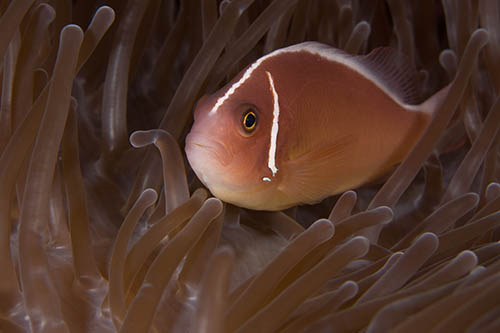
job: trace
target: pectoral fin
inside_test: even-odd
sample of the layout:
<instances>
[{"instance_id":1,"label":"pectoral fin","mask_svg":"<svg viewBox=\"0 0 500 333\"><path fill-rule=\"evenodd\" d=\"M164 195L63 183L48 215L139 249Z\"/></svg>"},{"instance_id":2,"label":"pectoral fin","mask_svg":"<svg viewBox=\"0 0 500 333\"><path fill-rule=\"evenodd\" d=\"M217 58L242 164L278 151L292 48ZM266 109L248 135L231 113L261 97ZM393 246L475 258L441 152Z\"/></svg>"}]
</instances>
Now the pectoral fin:
<instances>
[{"instance_id":1,"label":"pectoral fin","mask_svg":"<svg viewBox=\"0 0 500 333\"><path fill-rule=\"evenodd\" d=\"M348 169L349 156L355 140L353 136L347 136L337 140L333 143L324 145L286 161L283 179L279 187L281 191L298 202L310 204L316 203L325 198L343 190L342 186L346 181L346 172Z\"/></svg>"}]
</instances>

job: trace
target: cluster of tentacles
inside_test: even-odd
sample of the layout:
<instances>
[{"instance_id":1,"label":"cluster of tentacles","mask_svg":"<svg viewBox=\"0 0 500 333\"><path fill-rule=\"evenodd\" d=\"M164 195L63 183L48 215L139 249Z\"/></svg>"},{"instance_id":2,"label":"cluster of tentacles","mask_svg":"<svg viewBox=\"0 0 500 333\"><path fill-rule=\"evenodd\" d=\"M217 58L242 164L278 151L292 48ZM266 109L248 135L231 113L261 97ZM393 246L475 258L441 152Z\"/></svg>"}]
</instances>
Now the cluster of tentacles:
<instances>
[{"instance_id":1,"label":"cluster of tentacles","mask_svg":"<svg viewBox=\"0 0 500 333\"><path fill-rule=\"evenodd\" d=\"M358 1L354 0L126 0L93 1L78 0L0 0L0 332L305 332L498 332L500 328L500 133L500 2L487 0ZM405 53L420 72L422 98L452 81L448 96L415 148L385 180L327 199L318 205L296 207L283 212L258 212L243 210L210 197L188 167L181 146L191 122L193 105L201 95L214 92L244 67L265 53L306 40L315 40L361 55L378 46L392 46Z\"/></svg>"}]
</instances>

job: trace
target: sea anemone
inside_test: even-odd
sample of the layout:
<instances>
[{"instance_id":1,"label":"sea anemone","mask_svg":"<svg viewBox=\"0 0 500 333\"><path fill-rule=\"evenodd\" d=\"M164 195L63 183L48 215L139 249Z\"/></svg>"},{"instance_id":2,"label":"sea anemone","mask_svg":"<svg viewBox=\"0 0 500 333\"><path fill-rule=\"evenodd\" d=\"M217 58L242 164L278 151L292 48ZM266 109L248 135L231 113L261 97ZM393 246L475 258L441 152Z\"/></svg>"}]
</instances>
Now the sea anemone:
<instances>
[{"instance_id":1,"label":"sea anemone","mask_svg":"<svg viewBox=\"0 0 500 333\"><path fill-rule=\"evenodd\" d=\"M500 62L500 6L498 1L482 0L361 1L353 0L181 0L73 1L13 0L0 2L0 263L0 331L5 332L303 332L388 332L496 332L500 330L500 183ZM211 197L189 168L181 147L191 124L193 105L201 95L214 92L248 64L270 51L306 40L314 40L362 55L379 46L396 47L419 71L421 95L424 99L451 81L450 91L422 137L401 164L385 178L310 206L298 206L282 212L259 212L241 209Z\"/></svg>"}]
</instances>

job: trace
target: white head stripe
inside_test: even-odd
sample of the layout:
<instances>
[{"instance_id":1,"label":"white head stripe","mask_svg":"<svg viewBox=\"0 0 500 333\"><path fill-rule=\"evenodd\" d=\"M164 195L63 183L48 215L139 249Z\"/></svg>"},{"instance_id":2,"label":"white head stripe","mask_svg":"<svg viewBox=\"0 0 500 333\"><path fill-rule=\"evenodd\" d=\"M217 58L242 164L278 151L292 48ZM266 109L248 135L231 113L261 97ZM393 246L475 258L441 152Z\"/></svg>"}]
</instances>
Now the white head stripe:
<instances>
[{"instance_id":1,"label":"white head stripe","mask_svg":"<svg viewBox=\"0 0 500 333\"><path fill-rule=\"evenodd\" d=\"M279 127L278 120L279 122L279 113L280 111L279 106L278 95L275 89L274 82L272 76L270 72L266 71L270 85L270 89L272 93L273 97L273 118L270 139L270 144L268 162L268 166L271 171L274 177L278 170L275 159L276 155L277 138Z\"/></svg>"},{"instance_id":2,"label":"white head stripe","mask_svg":"<svg viewBox=\"0 0 500 333\"><path fill-rule=\"evenodd\" d=\"M247 80L248 80L253 72L259 67L262 62L274 53L274 52L260 58L251 65L244 73L242 77L229 88L223 96L219 98L214 106L211 110L210 112L216 113L219 108L236 90L238 88Z\"/></svg>"},{"instance_id":3,"label":"white head stripe","mask_svg":"<svg viewBox=\"0 0 500 333\"><path fill-rule=\"evenodd\" d=\"M279 54L288 52L287 48L282 48L284 49L279 49L272 52L262 57L255 61L252 65L247 68L242 77L229 88L223 96L219 98L214 106L210 112L216 113L222 104L244 83L248 80L253 72L268 58L272 56L275 56Z\"/></svg>"}]
</instances>

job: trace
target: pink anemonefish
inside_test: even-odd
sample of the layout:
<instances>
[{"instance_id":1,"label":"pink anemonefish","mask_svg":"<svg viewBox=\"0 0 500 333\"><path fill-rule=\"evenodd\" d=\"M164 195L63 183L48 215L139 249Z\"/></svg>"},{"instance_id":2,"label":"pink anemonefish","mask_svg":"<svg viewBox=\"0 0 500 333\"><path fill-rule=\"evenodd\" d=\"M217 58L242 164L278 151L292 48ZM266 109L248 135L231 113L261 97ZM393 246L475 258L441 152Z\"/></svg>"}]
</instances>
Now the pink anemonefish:
<instances>
[{"instance_id":1,"label":"pink anemonefish","mask_svg":"<svg viewBox=\"0 0 500 333\"><path fill-rule=\"evenodd\" d=\"M305 42L275 51L262 57L246 68L224 87L212 95L203 97L198 103L194 115L194 124L186 140L186 151L189 162L198 177L217 198L242 207L259 210L280 210L299 204L311 204L343 191L355 188L384 174L403 159L423 132L447 93L447 86L420 105L411 105L416 95L415 83L416 71L401 62L402 58L391 48L379 48L364 56L355 56L316 42Z\"/></svg>"}]
</instances>

